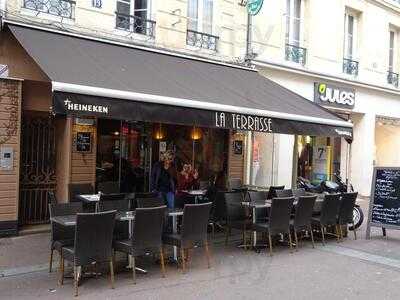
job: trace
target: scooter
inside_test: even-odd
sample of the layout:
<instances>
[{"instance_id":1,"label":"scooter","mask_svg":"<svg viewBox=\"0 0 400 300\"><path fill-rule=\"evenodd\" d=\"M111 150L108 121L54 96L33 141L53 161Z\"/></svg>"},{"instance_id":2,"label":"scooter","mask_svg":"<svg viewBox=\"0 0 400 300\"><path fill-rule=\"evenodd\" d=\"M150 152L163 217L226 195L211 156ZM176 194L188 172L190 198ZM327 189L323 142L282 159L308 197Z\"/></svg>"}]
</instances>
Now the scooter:
<instances>
[{"instance_id":1,"label":"scooter","mask_svg":"<svg viewBox=\"0 0 400 300\"><path fill-rule=\"evenodd\" d=\"M297 184L298 188L304 188L307 192L314 193L338 193L353 192L354 190L352 185L347 185L342 179L338 173L334 173L335 181L330 181L326 180L317 185L313 184L309 180L302 177L298 177ZM359 228L363 222L364 218L364 214L361 208L358 204L355 204L353 211L353 217L354 225L355 229ZM354 230L353 226L349 226L349 230Z\"/></svg>"}]
</instances>

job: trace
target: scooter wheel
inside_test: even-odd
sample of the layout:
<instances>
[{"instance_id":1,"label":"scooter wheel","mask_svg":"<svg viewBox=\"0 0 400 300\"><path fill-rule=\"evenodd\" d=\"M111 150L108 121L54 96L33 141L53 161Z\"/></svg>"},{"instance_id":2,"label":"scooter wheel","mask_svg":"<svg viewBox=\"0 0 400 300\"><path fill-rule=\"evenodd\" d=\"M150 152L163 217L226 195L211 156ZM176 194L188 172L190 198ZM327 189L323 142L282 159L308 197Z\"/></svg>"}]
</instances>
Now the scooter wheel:
<instances>
[{"instance_id":1,"label":"scooter wheel","mask_svg":"<svg viewBox=\"0 0 400 300\"><path fill-rule=\"evenodd\" d=\"M355 206L353 210L353 216L354 226L350 226L349 229L350 230L354 230L354 227L357 229L360 227L363 222L364 218L364 216L363 212L361 208L357 206Z\"/></svg>"}]
</instances>

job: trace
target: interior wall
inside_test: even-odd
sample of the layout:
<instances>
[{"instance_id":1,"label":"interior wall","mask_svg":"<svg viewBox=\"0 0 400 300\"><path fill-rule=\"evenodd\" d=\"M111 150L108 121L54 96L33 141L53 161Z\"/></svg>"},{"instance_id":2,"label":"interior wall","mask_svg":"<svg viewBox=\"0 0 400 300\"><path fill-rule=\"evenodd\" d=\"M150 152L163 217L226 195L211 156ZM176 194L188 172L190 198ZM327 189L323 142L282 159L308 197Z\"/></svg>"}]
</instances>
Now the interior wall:
<instances>
[{"instance_id":1,"label":"interior wall","mask_svg":"<svg viewBox=\"0 0 400 300\"><path fill-rule=\"evenodd\" d=\"M245 161L246 138L245 134L237 133L235 134L230 134L229 143L228 174L228 179L241 179L243 183L244 182ZM242 141L243 145L243 149L242 154L235 154L233 145L235 141Z\"/></svg>"},{"instance_id":2,"label":"interior wall","mask_svg":"<svg viewBox=\"0 0 400 300\"><path fill-rule=\"evenodd\" d=\"M96 124L93 126L85 126L74 124L72 124L72 135L71 139L72 141L71 150L72 154L71 159L71 174L70 183L90 183L95 184L96 178L96 162L97 140L97 129ZM76 150L76 137L78 132L91 132L91 151L86 153L78 152Z\"/></svg>"},{"instance_id":3,"label":"interior wall","mask_svg":"<svg viewBox=\"0 0 400 300\"><path fill-rule=\"evenodd\" d=\"M381 125L378 123L376 127L375 137L376 153L376 166L381 166L400 167L400 157L399 153L400 145L400 127L391 125Z\"/></svg>"},{"instance_id":4,"label":"interior wall","mask_svg":"<svg viewBox=\"0 0 400 300\"><path fill-rule=\"evenodd\" d=\"M278 134L274 134L276 141L275 146L274 172L274 185L283 185L287 188L292 188L293 161L293 156L295 137L294 135Z\"/></svg>"}]
</instances>

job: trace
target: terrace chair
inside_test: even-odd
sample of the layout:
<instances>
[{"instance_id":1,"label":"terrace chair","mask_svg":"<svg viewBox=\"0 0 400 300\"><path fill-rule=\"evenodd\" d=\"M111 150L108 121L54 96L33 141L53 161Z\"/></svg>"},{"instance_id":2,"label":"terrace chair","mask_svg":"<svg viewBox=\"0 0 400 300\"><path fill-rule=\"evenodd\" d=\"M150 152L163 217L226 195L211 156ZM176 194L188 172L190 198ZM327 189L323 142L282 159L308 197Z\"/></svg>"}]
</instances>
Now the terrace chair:
<instances>
[{"instance_id":1,"label":"terrace chair","mask_svg":"<svg viewBox=\"0 0 400 300\"><path fill-rule=\"evenodd\" d=\"M109 196L107 195L101 195L99 203L99 209L101 212L110 211L114 210L118 212L125 212L130 210L129 205L130 204L129 199L127 199L107 200L107 198L102 198L105 196ZM125 221L119 221L117 219L115 224L114 231L114 239L127 239L129 236L129 223ZM111 195L115 195L117 194L113 194Z\"/></svg>"},{"instance_id":2,"label":"terrace chair","mask_svg":"<svg viewBox=\"0 0 400 300\"><path fill-rule=\"evenodd\" d=\"M94 194L95 192L93 185L90 183L82 183L78 184L72 183L74 184L69 184L69 196L70 202L80 202L80 200L76 198L77 195L84 194Z\"/></svg>"},{"instance_id":3,"label":"terrace chair","mask_svg":"<svg viewBox=\"0 0 400 300\"><path fill-rule=\"evenodd\" d=\"M294 218L290 220L290 224L291 228L294 232L296 247L296 252L298 249L298 240L297 233L301 231L306 230L310 231L313 248L315 247L314 242L311 220L313 212L314 205L318 196L300 196L297 203Z\"/></svg>"},{"instance_id":4,"label":"terrace chair","mask_svg":"<svg viewBox=\"0 0 400 300\"><path fill-rule=\"evenodd\" d=\"M54 205L58 203L57 199L55 195L54 191L48 191L48 203L50 204L54 204Z\"/></svg>"},{"instance_id":5,"label":"terrace chair","mask_svg":"<svg viewBox=\"0 0 400 300\"><path fill-rule=\"evenodd\" d=\"M49 204L49 208L51 227L50 257L49 264L49 273L52 273L53 253L55 249L61 256L61 247L69 245L73 245L74 241L75 231L75 227L66 227L56 223L52 221L52 218L56 216L74 215L83 211L82 204L80 201L75 203Z\"/></svg>"},{"instance_id":6,"label":"terrace chair","mask_svg":"<svg viewBox=\"0 0 400 300\"><path fill-rule=\"evenodd\" d=\"M339 231L341 239L343 239L342 225L343 226L347 226L348 224L352 224L353 226L354 237L355 241L357 239L355 226L354 225L353 215L353 211L356 201L358 194L357 192L353 192L349 193L343 193L341 198L341 202L338 215L337 224L339 227Z\"/></svg>"},{"instance_id":7,"label":"terrace chair","mask_svg":"<svg viewBox=\"0 0 400 300\"><path fill-rule=\"evenodd\" d=\"M294 195L293 191L290 189L277 189L279 190L275 190L276 196L280 198L293 197Z\"/></svg>"},{"instance_id":8,"label":"terrace chair","mask_svg":"<svg viewBox=\"0 0 400 300\"><path fill-rule=\"evenodd\" d=\"M137 205L137 203L136 199L142 198L140 199L151 198L155 198L159 197L159 193L157 192L145 192L143 193L136 193L128 194L128 197L131 198L131 206L130 206L132 210L136 209Z\"/></svg>"},{"instance_id":9,"label":"terrace chair","mask_svg":"<svg viewBox=\"0 0 400 300\"><path fill-rule=\"evenodd\" d=\"M160 263L163 276L164 278L165 276L164 253L162 243L162 236L166 210L166 206L160 206L162 207L146 208L136 208L135 217L133 227L133 233L130 239L120 240L114 241L113 245L114 251L114 257L116 251L125 253L129 255L132 262L133 281L136 285L135 257L146 254L150 252L154 253L158 252L160 256Z\"/></svg>"},{"instance_id":10,"label":"terrace chair","mask_svg":"<svg viewBox=\"0 0 400 300\"><path fill-rule=\"evenodd\" d=\"M107 182L102 182L98 183L97 190L102 193L105 194L116 194L120 193L120 189L119 182L115 181L105 181Z\"/></svg>"},{"instance_id":11,"label":"terrace chair","mask_svg":"<svg viewBox=\"0 0 400 300\"><path fill-rule=\"evenodd\" d=\"M165 204L164 200L160 197L157 197L153 198L137 198L136 200L138 209L139 208L147 208L164 206Z\"/></svg>"},{"instance_id":12,"label":"terrace chair","mask_svg":"<svg viewBox=\"0 0 400 300\"><path fill-rule=\"evenodd\" d=\"M331 226L335 226L335 232L336 232L335 236L337 237L337 241L339 241L339 233L337 223L337 219L340 206L340 200L341 194L326 194L322 203L321 211L319 216L314 216L312 219L312 224L320 227L322 238L322 242L325 246L325 239L326 227Z\"/></svg>"},{"instance_id":13,"label":"terrace chair","mask_svg":"<svg viewBox=\"0 0 400 300\"><path fill-rule=\"evenodd\" d=\"M304 188L296 188L298 189L294 189L293 192L293 196L295 196L297 198L302 196L306 196L307 194Z\"/></svg>"},{"instance_id":14,"label":"terrace chair","mask_svg":"<svg viewBox=\"0 0 400 300\"><path fill-rule=\"evenodd\" d=\"M239 189L243 187L242 180L239 178L233 178L228 180L228 185L230 190Z\"/></svg>"},{"instance_id":15,"label":"terrace chair","mask_svg":"<svg viewBox=\"0 0 400 300\"><path fill-rule=\"evenodd\" d=\"M254 202L263 201L267 200L268 192L262 191L248 191L247 196L248 194L248 199L250 202ZM256 208L256 220L259 222L265 222L268 215L268 208Z\"/></svg>"},{"instance_id":16,"label":"terrace chair","mask_svg":"<svg viewBox=\"0 0 400 300\"><path fill-rule=\"evenodd\" d=\"M289 197L285 198L273 198L272 201L269 218L267 222L259 223L255 223L253 226L254 230L258 232L268 232L269 248L270 256L274 255L273 254L272 245L272 235L281 234L287 233L289 238L289 246L292 251L292 243L290 229L290 220L291 212L293 207L294 197Z\"/></svg>"},{"instance_id":17,"label":"terrace chair","mask_svg":"<svg viewBox=\"0 0 400 300\"><path fill-rule=\"evenodd\" d=\"M267 199L272 199L278 197L276 193L277 190L284 190L285 186L284 185L282 186L271 186L269 189L269 190L268 194Z\"/></svg>"},{"instance_id":18,"label":"terrace chair","mask_svg":"<svg viewBox=\"0 0 400 300\"><path fill-rule=\"evenodd\" d=\"M207 229L212 203L203 203L201 204L187 204L184 208L182 225L180 234L165 234L163 237L164 244L166 244L179 247L183 272L185 272L185 259L189 259L189 250L200 244L204 245L208 268L210 268L210 254L208 244ZM186 251L188 255L184 255Z\"/></svg>"},{"instance_id":19,"label":"terrace chair","mask_svg":"<svg viewBox=\"0 0 400 300\"><path fill-rule=\"evenodd\" d=\"M110 271L111 287L114 288L114 275L112 251L112 242L116 211L111 211L109 212L77 214L77 223L75 229L75 242L74 246L66 246L62 247L60 265L60 278L59 283L63 286L64 272L64 264L65 260L69 261L72 263L74 271L74 295L78 297L78 284L81 273L82 266L90 265L94 263L103 263L108 262L110 267Z\"/></svg>"},{"instance_id":20,"label":"terrace chair","mask_svg":"<svg viewBox=\"0 0 400 300\"><path fill-rule=\"evenodd\" d=\"M232 228L237 229L242 231L243 245L245 249L247 249L247 245L246 241L247 231L251 229L252 225L252 221L249 218L248 210L241 204L244 200L241 192L234 193L226 193L224 194L226 210L226 232L225 245L228 245L229 237L231 233Z\"/></svg>"}]
</instances>

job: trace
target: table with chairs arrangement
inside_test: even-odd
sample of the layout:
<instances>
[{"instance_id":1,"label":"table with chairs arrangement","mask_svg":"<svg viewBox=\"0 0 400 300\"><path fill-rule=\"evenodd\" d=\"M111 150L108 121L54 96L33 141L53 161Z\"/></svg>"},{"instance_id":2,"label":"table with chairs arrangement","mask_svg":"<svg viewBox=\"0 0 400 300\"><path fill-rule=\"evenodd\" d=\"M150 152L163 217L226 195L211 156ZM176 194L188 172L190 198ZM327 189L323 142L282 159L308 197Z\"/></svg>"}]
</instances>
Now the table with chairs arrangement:
<instances>
[{"instance_id":1,"label":"table with chairs arrangement","mask_svg":"<svg viewBox=\"0 0 400 300\"><path fill-rule=\"evenodd\" d=\"M165 259L164 246L169 245L174 247L174 259L185 272L190 250L196 246L204 246L208 267L210 267L210 256L207 232L211 207L211 203L191 204L185 205L183 209L168 209L160 198L150 197L155 195L137 195L144 198L135 198L135 206L133 210L131 199L112 199L100 196L95 212L85 212L83 202L72 202L63 204L55 203L49 203L52 231L51 236L50 273L52 269L53 253L55 249L60 254L59 279L60 286L64 281L64 275L65 261L69 261L73 267L74 294L78 296L78 284L83 275L82 268L103 263L109 264L111 286L114 287L114 264L116 252L128 254L129 267L132 271L133 282L136 283L136 268L135 258L150 253L158 256L163 277L165 274ZM182 215L182 222L179 232L174 224L172 232L168 229L168 218L175 219Z\"/></svg>"},{"instance_id":2,"label":"table with chairs arrangement","mask_svg":"<svg viewBox=\"0 0 400 300\"><path fill-rule=\"evenodd\" d=\"M309 238L314 248L314 239L316 232L325 245L326 236L333 234L339 242L344 237L343 227L353 222L352 213L358 193L318 195L307 193L303 189L290 190L281 186L271 187L267 190L254 190L250 187L238 186L228 191L218 191L201 195L209 202L202 203L186 204L182 208L168 209L157 193L143 193L127 194L115 193L111 185L106 188L112 193L95 193L91 185L70 188L71 199L69 203L58 203L55 195L49 192L51 229L50 258L49 271L52 271L54 250L60 255L59 276L59 283L63 285L66 261L70 262L73 268L74 295L78 295L78 284L85 273L81 268L104 263L108 264L112 288L114 284L114 273L116 253L126 254L128 258L127 268L131 270L133 282L136 283L136 271L147 272L137 266L136 257L152 254L159 262L162 276L165 277L166 252L164 247L172 245L172 254L170 261L177 263L185 271L190 258L190 252L194 247L203 246L208 268L210 265L210 257L208 233L208 226L211 226L213 239L215 227L225 230L225 244L228 245L232 230L239 230L242 234L242 247L255 249L260 251L259 234L263 236L262 247L269 250L270 255L273 255L273 244L280 238L279 242L298 249L300 240Z\"/></svg>"}]
</instances>

